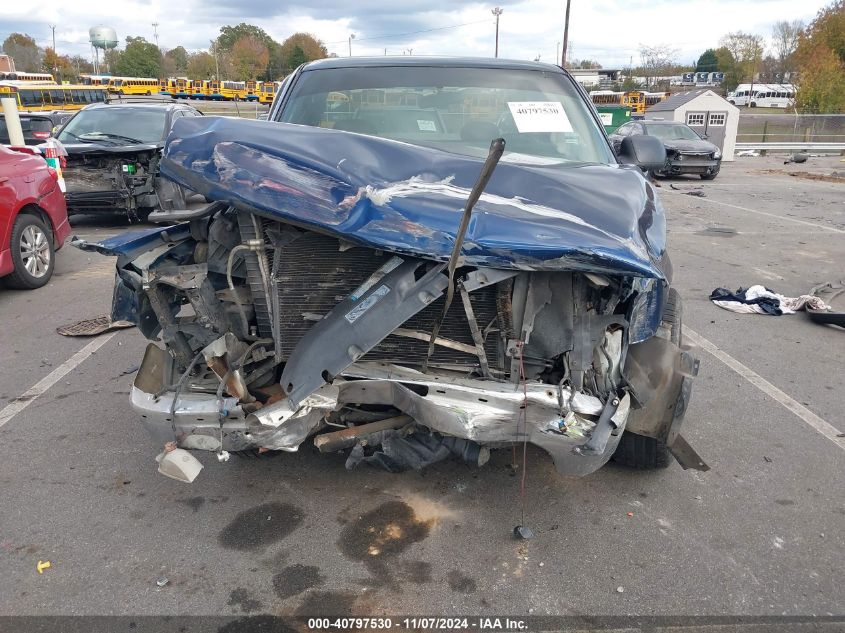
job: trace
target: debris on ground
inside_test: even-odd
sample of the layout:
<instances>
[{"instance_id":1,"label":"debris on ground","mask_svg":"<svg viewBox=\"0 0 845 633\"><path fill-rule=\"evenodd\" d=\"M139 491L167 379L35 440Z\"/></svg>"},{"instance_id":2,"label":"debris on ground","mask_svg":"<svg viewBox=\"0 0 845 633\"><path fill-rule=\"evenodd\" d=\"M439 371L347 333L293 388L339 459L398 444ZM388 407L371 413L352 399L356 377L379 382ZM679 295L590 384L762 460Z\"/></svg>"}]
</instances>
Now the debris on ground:
<instances>
[{"instance_id":1,"label":"debris on ground","mask_svg":"<svg viewBox=\"0 0 845 633\"><path fill-rule=\"evenodd\" d=\"M678 187L671 183L670 184L670 188L677 191L680 191L687 195L698 197L707 197L701 187L691 189L684 187Z\"/></svg>"},{"instance_id":2,"label":"debris on ground","mask_svg":"<svg viewBox=\"0 0 845 633\"><path fill-rule=\"evenodd\" d=\"M36 568L38 573L41 574L47 569L51 568L51 566L52 566L50 561L44 561L38 560Z\"/></svg>"},{"instance_id":3,"label":"debris on ground","mask_svg":"<svg viewBox=\"0 0 845 633\"><path fill-rule=\"evenodd\" d=\"M736 152L735 156L740 157L760 157L760 152L756 150L744 150L742 151Z\"/></svg>"},{"instance_id":4,"label":"debris on ground","mask_svg":"<svg viewBox=\"0 0 845 633\"><path fill-rule=\"evenodd\" d=\"M840 327L845 327L845 279L837 281L822 284L811 289L810 294L826 304L825 309L820 310L813 306L808 305L806 309L810 319L817 323L825 325L836 325Z\"/></svg>"},{"instance_id":5,"label":"debris on ground","mask_svg":"<svg viewBox=\"0 0 845 633\"><path fill-rule=\"evenodd\" d=\"M616 590L618 594L619 593L623 593L624 591L624 587L622 586L618 586Z\"/></svg>"},{"instance_id":6,"label":"debris on ground","mask_svg":"<svg viewBox=\"0 0 845 633\"><path fill-rule=\"evenodd\" d=\"M514 528L513 533L515 538L523 540L529 540L534 538L534 533L530 528L526 526L519 525Z\"/></svg>"},{"instance_id":7,"label":"debris on ground","mask_svg":"<svg viewBox=\"0 0 845 633\"><path fill-rule=\"evenodd\" d=\"M784 164L795 163L804 163L808 160L809 156L807 153L801 152L797 152L790 155L786 161L784 161Z\"/></svg>"},{"instance_id":8,"label":"debris on ground","mask_svg":"<svg viewBox=\"0 0 845 633\"><path fill-rule=\"evenodd\" d=\"M818 311L824 311L830 309L820 297L809 294L796 297L786 297L762 285L754 285L746 289L741 287L734 292L724 288L717 288L712 291L709 297L714 304L722 308L736 313L755 314L764 314L778 316L785 314L792 314L801 310L810 309Z\"/></svg>"},{"instance_id":9,"label":"debris on ground","mask_svg":"<svg viewBox=\"0 0 845 633\"><path fill-rule=\"evenodd\" d=\"M161 576L163 577L159 577L156 581L156 586L160 588L162 588L169 584L169 580L167 577Z\"/></svg>"},{"instance_id":10,"label":"debris on ground","mask_svg":"<svg viewBox=\"0 0 845 633\"><path fill-rule=\"evenodd\" d=\"M86 319L62 326L56 329L57 333L64 336L94 336L118 329L134 327L132 322L120 320L116 321L112 321L110 315L101 315L90 319Z\"/></svg>"}]
</instances>

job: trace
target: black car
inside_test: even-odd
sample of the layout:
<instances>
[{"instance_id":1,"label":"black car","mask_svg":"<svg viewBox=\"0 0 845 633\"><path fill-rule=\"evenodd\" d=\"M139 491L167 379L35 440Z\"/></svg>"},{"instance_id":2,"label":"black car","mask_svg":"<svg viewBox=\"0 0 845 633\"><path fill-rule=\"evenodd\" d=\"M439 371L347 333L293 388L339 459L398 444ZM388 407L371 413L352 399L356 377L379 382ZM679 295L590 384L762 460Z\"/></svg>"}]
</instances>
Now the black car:
<instances>
[{"instance_id":1,"label":"black car","mask_svg":"<svg viewBox=\"0 0 845 633\"><path fill-rule=\"evenodd\" d=\"M56 136L67 152L64 176L66 182L68 214L124 214L131 220L143 220L155 209L183 208L184 196L182 190L171 182L159 177L159 162L164 141L175 121L180 118L202 116L199 111L189 105L155 101L154 102L93 104L84 108L62 127Z\"/></svg>"},{"instance_id":2,"label":"black car","mask_svg":"<svg viewBox=\"0 0 845 633\"><path fill-rule=\"evenodd\" d=\"M46 111L48 112L26 113L22 112L19 116L23 133L25 145L39 145L49 138L54 128L67 122L76 113L68 111ZM0 113L0 144L9 144L10 140L4 114Z\"/></svg>"},{"instance_id":3,"label":"black car","mask_svg":"<svg viewBox=\"0 0 845 633\"><path fill-rule=\"evenodd\" d=\"M609 136L615 150L619 150L622 139L628 136L639 135L653 136L663 141L666 151L666 163L662 169L651 171L656 175L667 175L690 174L698 175L705 180L714 180L719 173L722 156L721 151L716 145L702 138L693 130L683 123L672 121L632 121L621 126Z\"/></svg>"}]
</instances>

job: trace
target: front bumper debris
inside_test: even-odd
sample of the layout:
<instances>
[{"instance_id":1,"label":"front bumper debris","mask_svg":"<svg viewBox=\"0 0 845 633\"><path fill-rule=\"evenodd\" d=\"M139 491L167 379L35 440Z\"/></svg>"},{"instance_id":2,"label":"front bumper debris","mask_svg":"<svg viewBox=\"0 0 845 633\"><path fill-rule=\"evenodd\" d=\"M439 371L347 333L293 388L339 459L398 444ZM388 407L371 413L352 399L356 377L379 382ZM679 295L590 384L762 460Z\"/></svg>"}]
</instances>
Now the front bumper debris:
<instances>
[{"instance_id":1,"label":"front bumper debris","mask_svg":"<svg viewBox=\"0 0 845 633\"><path fill-rule=\"evenodd\" d=\"M444 435L465 439L480 445L502 446L525 440L542 448L550 454L559 473L569 475L586 475L607 462L614 452L628 419L630 395L623 394L612 417L611 432L599 451L589 442L598 424L591 419L602 414L604 406L598 398L577 392L573 395L569 388L537 384L526 384L527 404L523 423L520 413L525 398L522 389L510 384L422 373L414 370L381 363L361 363L350 366L332 385L325 385L306 398L292 415L278 415L287 408L286 400L250 412L233 397L191 392L176 393L174 389L168 389L165 378L172 370L172 357L156 345L150 343L131 391L131 404L152 436L161 444L175 439L181 447L212 451L241 451L260 448L295 452L307 437L324 427L329 415L347 404L369 404L392 405L426 428Z\"/></svg>"}]
</instances>

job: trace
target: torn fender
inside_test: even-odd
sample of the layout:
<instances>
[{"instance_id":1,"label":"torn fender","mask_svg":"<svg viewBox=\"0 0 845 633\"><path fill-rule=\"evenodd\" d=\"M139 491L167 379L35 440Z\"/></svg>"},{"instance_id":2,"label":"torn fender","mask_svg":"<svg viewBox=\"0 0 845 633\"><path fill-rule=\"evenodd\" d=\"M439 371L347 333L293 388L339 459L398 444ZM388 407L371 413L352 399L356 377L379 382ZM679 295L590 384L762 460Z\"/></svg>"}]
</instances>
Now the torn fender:
<instances>
[{"instance_id":1,"label":"torn fender","mask_svg":"<svg viewBox=\"0 0 845 633\"><path fill-rule=\"evenodd\" d=\"M165 145L160 171L168 178L211 199L249 207L277 220L293 223L373 248L446 262L452 250L463 207L484 160L436 149L346 132L297 125L213 117L191 117L177 120ZM581 164L519 164L520 155L506 154L477 204L465 240L463 252L466 265L523 270L580 270L665 279L659 262L665 248L665 216L654 191L637 170L617 165Z\"/></svg>"}]
</instances>

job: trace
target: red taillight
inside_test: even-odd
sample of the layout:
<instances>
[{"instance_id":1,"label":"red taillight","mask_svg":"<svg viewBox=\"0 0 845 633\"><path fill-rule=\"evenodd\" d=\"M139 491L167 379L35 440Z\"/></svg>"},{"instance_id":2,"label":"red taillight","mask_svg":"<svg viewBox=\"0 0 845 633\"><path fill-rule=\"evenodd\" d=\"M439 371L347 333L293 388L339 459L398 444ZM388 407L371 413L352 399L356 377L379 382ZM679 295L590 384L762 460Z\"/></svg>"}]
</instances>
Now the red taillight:
<instances>
[{"instance_id":1,"label":"red taillight","mask_svg":"<svg viewBox=\"0 0 845 633\"><path fill-rule=\"evenodd\" d=\"M32 133L33 137L40 139L45 139L49 138L50 134L49 132L43 132L35 131L33 132Z\"/></svg>"}]
</instances>

